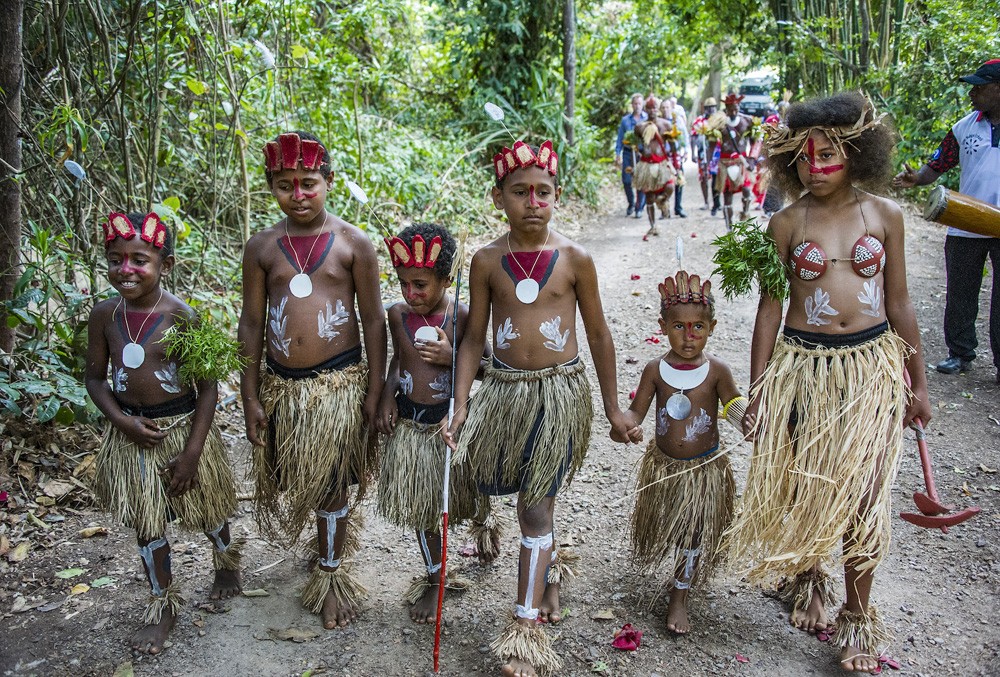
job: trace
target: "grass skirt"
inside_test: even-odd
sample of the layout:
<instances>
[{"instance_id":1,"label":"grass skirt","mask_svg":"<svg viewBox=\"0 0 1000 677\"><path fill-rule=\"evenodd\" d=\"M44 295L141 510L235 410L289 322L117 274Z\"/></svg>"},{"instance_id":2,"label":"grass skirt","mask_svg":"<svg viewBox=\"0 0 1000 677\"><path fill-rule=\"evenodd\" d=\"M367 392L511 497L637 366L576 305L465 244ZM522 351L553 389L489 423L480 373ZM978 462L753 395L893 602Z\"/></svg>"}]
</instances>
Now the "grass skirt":
<instances>
[{"instance_id":1,"label":"grass skirt","mask_svg":"<svg viewBox=\"0 0 1000 677\"><path fill-rule=\"evenodd\" d=\"M665 563L670 566L671 575L683 568L686 560L683 550L701 549L695 579L708 578L720 558L720 540L732 519L735 494L735 482L728 455L718 452L712 457L688 460L673 459L659 450L654 438L649 444L642 460L637 483L639 492L631 519L633 558L648 572Z\"/></svg>"},{"instance_id":2,"label":"grass skirt","mask_svg":"<svg viewBox=\"0 0 1000 677\"><path fill-rule=\"evenodd\" d=\"M891 491L898 467L907 394L902 375L906 357L913 351L891 330L870 341L848 348L810 348L781 337L754 393L761 396L754 451L740 510L725 543L735 561L752 560L747 576L752 583L772 585L784 576L790 578L817 565L832 564L837 547L846 536L841 562L862 559L859 570L875 568L888 551L891 534ZM797 421L790 431L790 420Z\"/></svg>"},{"instance_id":3,"label":"grass skirt","mask_svg":"<svg viewBox=\"0 0 1000 677\"><path fill-rule=\"evenodd\" d=\"M653 163L641 161L636 164L633 176L633 187L639 191L656 193L662 191L675 177L673 168L668 159L658 163Z\"/></svg>"},{"instance_id":4,"label":"grass skirt","mask_svg":"<svg viewBox=\"0 0 1000 677\"><path fill-rule=\"evenodd\" d=\"M498 464L501 468L501 479L505 485L517 484L521 477L521 495L529 506L537 504L560 479L560 472L566 469L565 484L569 484L574 473L581 467L589 445L593 412L591 389L582 362L529 371L487 367L482 385L470 402L469 414L460 435L459 450L454 462L459 465L467 457L477 483L493 485ZM523 462L523 454L538 414L543 408L545 412L528 461ZM572 440L572 455L569 468L565 468L567 444Z\"/></svg>"},{"instance_id":5,"label":"grass skirt","mask_svg":"<svg viewBox=\"0 0 1000 677\"><path fill-rule=\"evenodd\" d=\"M387 438L382 456L377 494L378 513L395 526L434 532L440 531L443 503L442 490L446 447L439 424L423 425L403 417L397 421L393 434ZM449 524L456 526L477 515L479 495L467 464L451 467L449 501Z\"/></svg>"},{"instance_id":6,"label":"grass skirt","mask_svg":"<svg viewBox=\"0 0 1000 677\"><path fill-rule=\"evenodd\" d=\"M180 518L182 526L187 529L206 532L216 528L236 512L237 502L233 474L219 430L213 423L207 436L198 465L196 485L178 498L169 498L165 492L170 481L158 474L168 463L182 452L190 434L191 426L190 414L155 419L161 430L167 430L167 436L152 449L144 449L129 440L121 431L109 424L97 456L94 489L99 502L105 510L112 513L127 527L134 529L141 540L153 540L163 535L172 516Z\"/></svg>"},{"instance_id":7,"label":"grass skirt","mask_svg":"<svg viewBox=\"0 0 1000 677\"><path fill-rule=\"evenodd\" d=\"M367 386L367 364L362 362L345 369L325 372L314 378L286 379L268 371L264 371L259 396L269 422L264 438L265 444L254 448L252 456L252 471L256 484L256 513L259 526L266 536L285 542L295 542L307 524L313 524L316 510L328 494L346 491L354 483L359 483L359 500L377 464L377 450L373 440L369 441L363 422L362 408Z\"/></svg>"}]
</instances>

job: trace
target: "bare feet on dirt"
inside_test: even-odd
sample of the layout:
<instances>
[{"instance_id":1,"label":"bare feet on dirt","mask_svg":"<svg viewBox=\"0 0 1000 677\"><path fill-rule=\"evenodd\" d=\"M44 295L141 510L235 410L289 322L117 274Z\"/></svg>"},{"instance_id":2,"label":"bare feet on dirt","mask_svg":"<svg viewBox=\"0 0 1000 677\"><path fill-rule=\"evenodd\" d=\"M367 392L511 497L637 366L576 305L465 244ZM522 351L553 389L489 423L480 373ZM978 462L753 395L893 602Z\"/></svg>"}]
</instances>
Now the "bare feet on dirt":
<instances>
[{"instance_id":1,"label":"bare feet on dirt","mask_svg":"<svg viewBox=\"0 0 1000 677\"><path fill-rule=\"evenodd\" d=\"M790 622L794 627L812 634L816 634L822 632L830 632L832 629L827 616L825 607L822 600L822 596L818 593L814 591L810 603L806 609L793 609L790 615Z\"/></svg>"},{"instance_id":2,"label":"bare feet on dirt","mask_svg":"<svg viewBox=\"0 0 1000 677\"><path fill-rule=\"evenodd\" d=\"M436 621L437 602L439 593L439 588L438 584L433 584L427 588L419 600L411 607L410 616L413 621L418 624L434 624Z\"/></svg>"},{"instance_id":3,"label":"bare feet on dirt","mask_svg":"<svg viewBox=\"0 0 1000 677\"><path fill-rule=\"evenodd\" d=\"M210 600L220 600L229 599L238 595L242 590L242 584L239 571L229 570L216 570L215 577L209 597Z\"/></svg>"},{"instance_id":4,"label":"bare feet on dirt","mask_svg":"<svg viewBox=\"0 0 1000 677\"><path fill-rule=\"evenodd\" d=\"M840 659L840 664L843 670L847 672L859 672L871 674L876 674L879 669L879 662L877 658L852 646L846 646L841 650Z\"/></svg>"},{"instance_id":5,"label":"bare feet on dirt","mask_svg":"<svg viewBox=\"0 0 1000 677\"><path fill-rule=\"evenodd\" d=\"M666 626L669 631L675 634L681 635L690 632L691 627L687 612L688 604L688 589L671 589L668 607L666 622Z\"/></svg>"},{"instance_id":6,"label":"bare feet on dirt","mask_svg":"<svg viewBox=\"0 0 1000 677\"><path fill-rule=\"evenodd\" d=\"M491 533L489 538L491 548L476 547L478 560L482 565L489 565L496 559L501 549L501 539L499 533Z\"/></svg>"},{"instance_id":7,"label":"bare feet on dirt","mask_svg":"<svg viewBox=\"0 0 1000 677\"><path fill-rule=\"evenodd\" d=\"M325 629L340 629L345 628L357 618L357 610L352 606L348 604L342 604L340 600L330 590L325 598L321 615Z\"/></svg>"},{"instance_id":8,"label":"bare feet on dirt","mask_svg":"<svg viewBox=\"0 0 1000 677\"><path fill-rule=\"evenodd\" d=\"M176 616L168 609L164 609L159 623L147 625L142 628L133 636L132 643L133 650L140 653L151 655L156 655L162 652L166 641L176 622Z\"/></svg>"},{"instance_id":9,"label":"bare feet on dirt","mask_svg":"<svg viewBox=\"0 0 1000 677\"><path fill-rule=\"evenodd\" d=\"M538 618L539 622L555 624L561 622L561 610L559 597L560 587L560 583L548 583L539 606L539 614Z\"/></svg>"},{"instance_id":10,"label":"bare feet on dirt","mask_svg":"<svg viewBox=\"0 0 1000 677\"><path fill-rule=\"evenodd\" d=\"M508 663L501 667L501 674L505 677L536 677L537 673L531 665L523 660L513 659Z\"/></svg>"}]
</instances>

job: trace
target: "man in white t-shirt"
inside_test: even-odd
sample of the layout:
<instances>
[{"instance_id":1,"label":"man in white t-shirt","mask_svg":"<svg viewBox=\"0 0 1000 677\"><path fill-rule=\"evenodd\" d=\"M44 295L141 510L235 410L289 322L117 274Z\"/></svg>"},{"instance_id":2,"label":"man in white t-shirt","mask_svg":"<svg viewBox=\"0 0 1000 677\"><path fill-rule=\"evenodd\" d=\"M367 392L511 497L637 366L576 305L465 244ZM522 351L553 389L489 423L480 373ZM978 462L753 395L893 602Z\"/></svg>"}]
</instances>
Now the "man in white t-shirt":
<instances>
[{"instance_id":1,"label":"man in white t-shirt","mask_svg":"<svg viewBox=\"0 0 1000 677\"><path fill-rule=\"evenodd\" d=\"M943 173L956 166L960 167L960 192L1000 207L1000 59L993 59L986 62L973 74L959 78L972 86L969 94L974 111L956 123L948 133L930 160L916 172L907 166L894 179L894 186L906 188L933 183ZM990 341L997 378L1000 384L1000 287L996 279L1000 262L1000 238L988 237L949 227L945 243L946 282L946 305L944 317L944 338L950 354L935 366L938 372L950 374L967 371L976 355L977 341L975 324L979 308L979 293L987 256L992 261L994 280L991 297L990 324Z\"/></svg>"}]
</instances>

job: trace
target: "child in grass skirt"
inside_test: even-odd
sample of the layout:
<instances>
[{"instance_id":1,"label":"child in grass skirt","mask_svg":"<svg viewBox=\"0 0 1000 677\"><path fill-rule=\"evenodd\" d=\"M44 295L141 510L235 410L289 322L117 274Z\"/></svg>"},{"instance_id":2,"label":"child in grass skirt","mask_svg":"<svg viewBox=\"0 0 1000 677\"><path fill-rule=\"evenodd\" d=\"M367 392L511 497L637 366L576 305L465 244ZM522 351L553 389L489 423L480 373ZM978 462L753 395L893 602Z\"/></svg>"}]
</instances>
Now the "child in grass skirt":
<instances>
[{"instance_id":1,"label":"child in grass skirt","mask_svg":"<svg viewBox=\"0 0 1000 677\"><path fill-rule=\"evenodd\" d=\"M875 673L888 636L869 599L874 571L889 550L891 514L890 496L898 465L904 427L915 419L928 423L930 416L918 327L906 282L903 217L896 203L860 190L857 186L885 183L891 174L892 133L864 95L849 93L791 106L786 126L771 132L766 142L767 160L774 182L796 201L772 217L767 228L776 245L775 255L785 267L790 293L784 317L781 297L761 295L751 349L751 402L744 419L744 429L755 437L755 448L742 503L727 544L737 561L750 560L748 579L759 584L779 584L792 606L791 623L812 633L831 631L825 607L835 596L823 567L837 561L844 567L847 596L836 622L835 642L840 648L843 670ZM910 375L912 391L904 385L903 370ZM833 554L843 544L839 561Z\"/></svg>"},{"instance_id":2,"label":"child in grass skirt","mask_svg":"<svg viewBox=\"0 0 1000 677\"><path fill-rule=\"evenodd\" d=\"M447 294L456 252L456 240L440 225L414 224L386 242L405 299L389 308L388 321L394 349L378 415L378 430L386 435L378 486L378 512L392 524L416 530L428 576L416 578L405 596L412 607L409 615L418 624L435 623L441 564L441 529L444 467L446 446L443 435L451 396L452 345L461 342L468 316L468 307ZM479 495L467 465L451 467L449 497L449 526L456 526L476 516L481 507L488 511L488 498ZM480 556L487 560L495 556L499 534L481 528ZM448 587L460 587L458 580L449 575Z\"/></svg>"},{"instance_id":3,"label":"child in grass skirt","mask_svg":"<svg viewBox=\"0 0 1000 677\"><path fill-rule=\"evenodd\" d=\"M661 300L659 326L671 345L667 354L646 364L628 415L632 426L639 427L655 397L656 435L651 439L641 464L637 485L638 496L631 520L632 557L648 572L666 564L673 577L665 627L676 634L689 633L688 592L694 582L708 577L720 559L720 536L729 525L733 512L735 482L727 453L719 451L718 413L721 404L725 404L724 413L739 425L745 405L727 364L703 351L716 325L710 282L682 271L659 285Z\"/></svg>"},{"instance_id":4,"label":"child in grass skirt","mask_svg":"<svg viewBox=\"0 0 1000 677\"><path fill-rule=\"evenodd\" d=\"M191 307L161 287L161 278L172 270L174 263L172 235L156 214L111 214L104 230L109 282L120 295L96 304L89 318L86 381L88 393L109 422L96 462L95 492L103 507L136 532L141 559L153 594L144 616L145 626L133 637L133 649L145 653L160 654L183 602L170 570L170 545L165 535L167 523L177 518L183 528L204 532L212 545L215 580L209 597L222 600L239 594L241 587L239 569L242 541L232 539L228 519L237 506L233 475L221 437L213 421L217 397L216 379L202 375L195 383L181 375L186 373L184 361L168 356L163 340L168 330L177 331L196 321Z\"/></svg>"}]
</instances>

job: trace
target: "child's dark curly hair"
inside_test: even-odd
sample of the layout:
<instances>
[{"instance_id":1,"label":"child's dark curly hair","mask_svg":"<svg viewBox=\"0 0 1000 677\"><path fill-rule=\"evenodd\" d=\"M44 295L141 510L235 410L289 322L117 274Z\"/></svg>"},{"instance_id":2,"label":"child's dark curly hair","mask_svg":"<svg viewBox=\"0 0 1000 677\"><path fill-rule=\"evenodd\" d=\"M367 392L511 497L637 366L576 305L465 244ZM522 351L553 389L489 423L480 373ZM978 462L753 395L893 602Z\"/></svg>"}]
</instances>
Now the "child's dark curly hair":
<instances>
[{"instance_id":1,"label":"child's dark curly hair","mask_svg":"<svg viewBox=\"0 0 1000 677\"><path fill-rule=\"evenodd\" d=\"M503 179L495 179L495 184L496 188L502 190L504 184L511 174L520 167L515 167L516 168L504 175ZM537 156L539 149L539 145L529 145L529 147L533 153ZM554 185L558 188L559 185L558 173L553 177ZM495 175L495 165L494 167L494 177Z\"/></svg>"},{"instance_id":2,"label":"child's dark curly hair","mask_svg":"<svg viewBox=\"0 0 1000 677\"><path fill-rule=\"evenodd\" d=\"M316 136L307 132L296 130L289 133L295 133L303 140L319 141L323 148L323 154L320 166L318 170L324 177L328 176L332 171L330 154L326 144ZM269 187L272 183L273 177L273 173L265 167L265 176ZM272 140L278 142L278 135Z\"/></svg>"},{"instance_id":3,"label":"child's dark curly hair","mask_svg":"<svg viewBox=\"0 0 1000 677\"><path fill-rule=\"evenodd\" d=\"M705 315L710 321L715 319L715 303L714 294L708 293L708 303L704 304L700 303L691 303L682 305L692 305L700 308L705 311ZM678 307L683 304L675 303L668 306L665 301L661 301L660 308L660 316L665 321L669 321L669 314L671 309Z\"/></svg>"},{"instance_id":4,"label":"child's dark curly hair","mask_svg":"<svg viewBox=\"0 0 1000 677\"><path fill-rule=\"evenodd\" d=\"M857 138L843 142L847 156L847 170L851 183L875 192L883 191L892 175L893 167L893 152L896 142L895 131L886 118L881 123L866 130ZM815 127L849 127L855 124L868 105L868 99L859 92L842 92L827 98L793 104L789 109L786 124L792 131ZM799 179L795 159L797 151L788 151L772 155L768 154L767 163L772 179L782 193L794 200L802 194L804 187ZM869 109L865 116L866 123L873 119L875 111Z\"/></svg>"},{"instance_id":5,"label":"child's dark curly hair","mask_svg":"<svg viewBox=\"0 0 1000 677\"><path fill-rule=\"evenodd\" d=\"M415 223L406 228L397 235L402 240L412 249L413 238L419 234L428 245L435 236L441 236L442 248L433 268L438 278L443 279L449 279L453 262L458 247L454 238L442 225L427 223Z\"/></svg>"}]
</instances>

